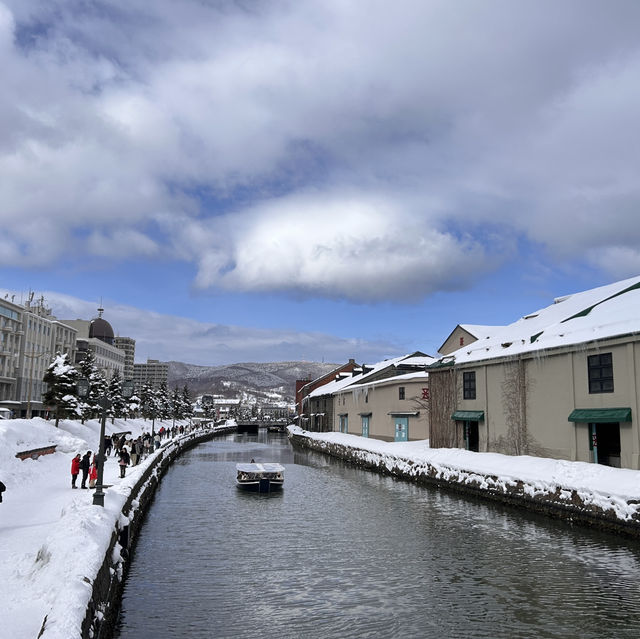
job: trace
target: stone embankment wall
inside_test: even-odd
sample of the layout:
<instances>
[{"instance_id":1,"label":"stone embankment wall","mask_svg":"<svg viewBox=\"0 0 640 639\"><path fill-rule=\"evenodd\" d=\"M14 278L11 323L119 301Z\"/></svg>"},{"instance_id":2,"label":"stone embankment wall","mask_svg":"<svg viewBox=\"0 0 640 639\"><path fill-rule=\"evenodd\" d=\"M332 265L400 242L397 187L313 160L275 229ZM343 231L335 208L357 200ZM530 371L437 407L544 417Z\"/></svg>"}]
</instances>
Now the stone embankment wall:
<instances>
[{"instance_id":1,"label":"stone embankment wall","mask_svg":"<svg viewBox=\"0 0 640 639\"><path fill-rule=\"evenodd\" d=\"M82 627L82 639L107 639L112 636L117 619L128 561L140 531L145 515L163 475L177 457L200 443L235 430L234 426L224 429L218 429L201 434L197 432L169 442L163 447L162 452L135 485L122 510L121 516L115 527L110 544L102 565L93 583L92 595Z\"/></svg>"},{"instance_id":2,"label":"stone embankment wall","mask_svg":"<svg viewBox=\"0 0 640 639\"><path fill-rule=\"evenodd\" d=\"M381 454L336 443L313 439L297 433L290 433L289 437L293 445L318 451L372 471L390 475L404 480L433 486L526 509L557 518L562 518L574 523L593 527L631 537L640 538L640 504L634 501L620 504L618 499L611 497L611 507L605 508L593 501L587 493L557 486L553 492L523 481L506 481L502 478L449 468L436 467L428 463L418 463L410 459ZM627 511L635 510L634 516L620 517L621 510Z\"/></svg>"}]
</instances>

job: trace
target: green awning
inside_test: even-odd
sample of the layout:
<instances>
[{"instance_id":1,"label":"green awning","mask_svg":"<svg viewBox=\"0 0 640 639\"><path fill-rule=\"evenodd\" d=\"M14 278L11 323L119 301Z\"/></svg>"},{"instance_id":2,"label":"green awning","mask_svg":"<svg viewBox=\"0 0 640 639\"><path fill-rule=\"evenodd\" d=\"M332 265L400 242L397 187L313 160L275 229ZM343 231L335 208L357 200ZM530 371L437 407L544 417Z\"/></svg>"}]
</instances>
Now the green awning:
<instances>
[{"instance_id":1,"label":"green awning","mask_svg":"<svg viewBox=\"0 0 640 639\"><path fill-rule=\"evenodd\" d=\"M602 408L598 409L574 409L568 418L568 421L584 423L603 423L628 422L632 422L631 412L631 408Z\"/></svg>"},{"instance_id":2,"label":"green awning","mask_svg":"<svg viewBox=\"0 0 640 639\"><path fill-rule=\"evenodd\" d=\"M453 413L451 417L453 420L460 421L484 421L484 411L470 411L460 410Z\"/></svg>"}]
</instances>

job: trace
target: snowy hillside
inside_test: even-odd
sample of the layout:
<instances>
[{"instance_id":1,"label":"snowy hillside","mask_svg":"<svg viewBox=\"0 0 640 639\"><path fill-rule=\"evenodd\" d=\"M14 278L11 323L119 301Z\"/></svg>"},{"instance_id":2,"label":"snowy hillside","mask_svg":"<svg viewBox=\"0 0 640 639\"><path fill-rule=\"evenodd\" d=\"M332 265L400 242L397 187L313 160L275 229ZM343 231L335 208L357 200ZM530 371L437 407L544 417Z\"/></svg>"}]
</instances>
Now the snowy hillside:
<instances>
[{"instance_id":1,"label":"snowy hillside","mask_svg":"<svg viewBox=\"0 0 640 639\"><path fill-rule=\"evenodd\" d=\"M299 379L314 379L336 368L338 364L298 361L262 363L240 363L218 366L202 366L173 361L169 362L168 383L170 388L176 386L180 387L186 384L194 395L205 393L217 394L233 398L242 393L267 397L273 395L292 401L295 395L295 382Z\"/></svg>"}]
</instances>

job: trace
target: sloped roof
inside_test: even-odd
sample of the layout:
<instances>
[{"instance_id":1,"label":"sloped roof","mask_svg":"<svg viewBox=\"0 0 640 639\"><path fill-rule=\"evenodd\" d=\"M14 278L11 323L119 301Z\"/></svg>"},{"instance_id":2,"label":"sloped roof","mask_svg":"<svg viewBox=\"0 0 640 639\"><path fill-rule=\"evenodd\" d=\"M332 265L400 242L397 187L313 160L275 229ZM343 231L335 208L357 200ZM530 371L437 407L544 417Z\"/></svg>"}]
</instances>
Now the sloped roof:
<instances>
[{"instance_id":1,"label":"sloped roof","mask_svg":"<svg viewBox=\"0 0 640 639\"><path fill-rule=\"evenodd\" d=\"M468 324L457 324L438 349L439 353L448 341L454 334L458 328L462 329L477 339L485 338L505 327L503 326L492 326Z\"/></svg>"},{"instance_id":2,"label":"sloped roof","mask_svg":"<svg viewBox=\"0 0 640 639\"><path fill-rule=\"evenodd\" d=\"M370 387L392 383L397 382L405 382L415 380L425 380L429 378L429 373L425 371L417 371L400 375L376 380L368 382L365 380L360 381L356 378L356 383L349 386L349 390L359 388Z\"/></svg>"},{"instance_id":3,"label":"sloped roof","mask_svg":"<svg viewBox=\"0 0 640 639\"><path fill-rule=\"evenodd\" d=\"M439 360L440 364L447 360L459 363L478 361L582 343L631 333L640 332L640 275L632 278L582 292L557 298L551 305L529 314L507 326L501 327L490 335L475 342L468 346L464 346Z\"/></svg>"},{"instance_id":4,"label":"sloped roof","mask_svg":"<svg viewBox=\"0 0 640 639\"><path fill-rule=\"evenodd\" d=\"M360 385L365 383L381 371L391 367L397 367L401 365L406 365L418 367L427 365L437 361L433 358L423 354L412 353L380 361L373 365L367 367L367 373L332 381L317 388L308 395L308 397L316 397L331 394L339 391L348 386L356 384Z\"/></svg>"},{"instance_id":5,"label":"sloped roof","mask_svg":"<svg viewBox=\"0 0 640 639\"><path fill-rule=\"evenodd\" d=\"M344 377L327 383L315 389L306 396L309 398L331 394L349 385L355 381L362 378L361 374L356 376Z\"/></svg>"},{"instance_id":6,"label":"sloped roof","mask_svg":"<svg viewBox=\"0 0 640 639\"><path fill-rule=\"evenodd\" d=\"M484 338L494 333L499 330L505 327L503 326L497 326L466 324L460 324L459 327L466 331L478 339Z\"/></svg>"}]
</instances>

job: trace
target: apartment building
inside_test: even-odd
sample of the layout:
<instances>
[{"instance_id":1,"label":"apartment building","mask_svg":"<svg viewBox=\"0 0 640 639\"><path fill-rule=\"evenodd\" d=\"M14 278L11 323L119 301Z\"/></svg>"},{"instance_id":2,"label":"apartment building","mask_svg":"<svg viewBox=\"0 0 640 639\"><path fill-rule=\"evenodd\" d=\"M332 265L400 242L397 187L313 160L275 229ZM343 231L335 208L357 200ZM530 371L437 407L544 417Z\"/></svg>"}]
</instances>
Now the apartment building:
<instances>
[{"instance_id":1,"label":"apartment building","mask_svg":"<svg viewBox=\"0 0 640 639\"><path fill-rule=\"evenodd\" d=\"M166 362L160 362L159 360L147 359L147 362L143 364L134 364L134 370L133 379L136 392L146 383L150 384L157 389L163 382L167 384L168 376L168 370L169 364Z\"/></svg>"}]
</instances>

